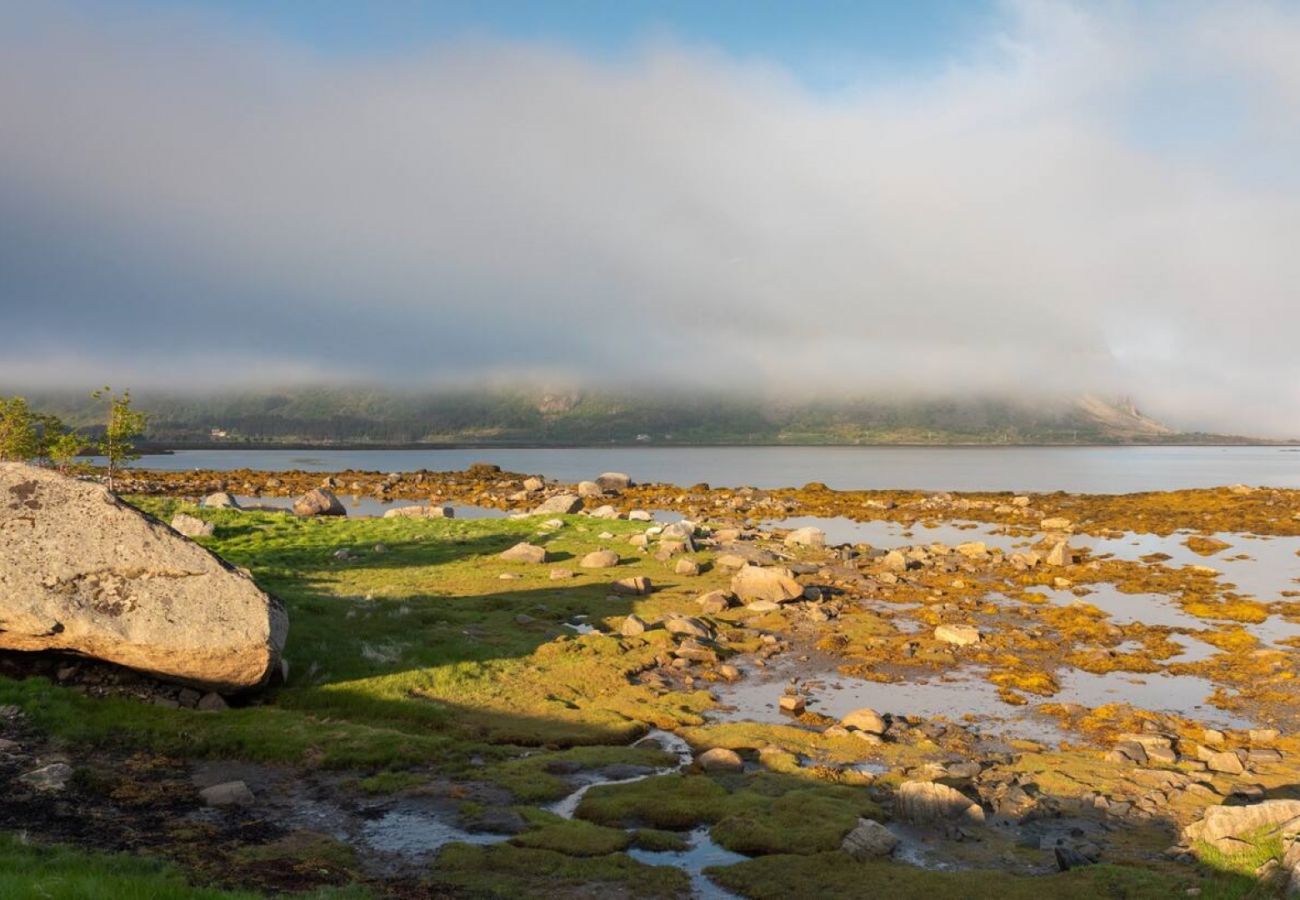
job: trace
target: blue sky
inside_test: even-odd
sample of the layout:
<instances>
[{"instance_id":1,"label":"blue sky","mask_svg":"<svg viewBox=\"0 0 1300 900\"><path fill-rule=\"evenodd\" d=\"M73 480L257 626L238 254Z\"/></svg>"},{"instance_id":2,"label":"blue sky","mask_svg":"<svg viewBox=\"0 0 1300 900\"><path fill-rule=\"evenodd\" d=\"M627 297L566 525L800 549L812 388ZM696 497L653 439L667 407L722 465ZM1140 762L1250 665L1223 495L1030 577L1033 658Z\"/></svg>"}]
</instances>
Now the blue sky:
<instances>
[{"instance_id":1,"label":"blue sky","mask_svg":"<svg viewBox=\"0 0 1300 900\"><path fill-rule=\"evenodd\" d=\"M329 54L380 55L408 52L423 45L484 36L559 44L601 58L617 58L652 40L666 39L711 47L739 59L764 61L784 67L807 85L828 89L851 83L864 72L917 70L944 64L998 17L998 6L979 0L773 0L637 0L384 0L380 2L342 2L331 0L171 0L155 7L190 6Z\"/></svg>"}]
</instances>

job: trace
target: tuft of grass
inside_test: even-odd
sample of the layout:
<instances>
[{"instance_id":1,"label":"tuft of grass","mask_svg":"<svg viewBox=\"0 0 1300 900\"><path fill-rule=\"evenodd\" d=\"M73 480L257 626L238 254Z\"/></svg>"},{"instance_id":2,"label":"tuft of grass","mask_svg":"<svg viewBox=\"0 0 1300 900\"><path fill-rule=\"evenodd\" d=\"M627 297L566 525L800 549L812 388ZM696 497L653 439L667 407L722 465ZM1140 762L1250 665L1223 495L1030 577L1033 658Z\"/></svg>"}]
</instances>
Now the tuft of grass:
<instances>
[{"instance_id":1,"label":"tuft of grass","mask_svg":"<svg viewBox=\"0 0 1300 900\"><path fill-rule=\"evenodd\" d=\"M516 846L507 843L488 846L450 844L442 851L428 881L429 892L436 897L447 894L482 897L517 898L550 898L570 896L627 896L654 899L672 900L689 895L690 883L686 873L671 867L645 865L622 853L593 857L575 857L552 850Z\"/></svg>"}]
</instances>

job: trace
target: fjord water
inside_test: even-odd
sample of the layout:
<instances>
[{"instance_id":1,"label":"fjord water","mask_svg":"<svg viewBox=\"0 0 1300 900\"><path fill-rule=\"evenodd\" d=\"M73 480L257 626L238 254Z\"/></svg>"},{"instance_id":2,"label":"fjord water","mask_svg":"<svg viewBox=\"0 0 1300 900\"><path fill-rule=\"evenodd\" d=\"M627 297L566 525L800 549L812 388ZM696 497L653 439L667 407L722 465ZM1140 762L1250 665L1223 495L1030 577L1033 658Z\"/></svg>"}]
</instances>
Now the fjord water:
<instances>
[{"instance_id":1,"label":"fjord water","mask_svg":"<svg viewBox=\"0 0 1300 900\"><path fill-rule=\"evenodd\" d=\"M1188 447L637 447L605 448L342 450L227 449L178 451L173 454L144 456L136 466L164 470L231 469L331 471L456 471L476 462L494 463L509 471L539 475L564 481L579 481L609 470L625 471L639 481L690 485L703 482L716 486L793 487L817 481L835 489L916 489L921 490L1119 493L1210 487L1240 483L1278 487L1300 487L1300 448L1270 446Z\"/></svg>"}]
</instances>

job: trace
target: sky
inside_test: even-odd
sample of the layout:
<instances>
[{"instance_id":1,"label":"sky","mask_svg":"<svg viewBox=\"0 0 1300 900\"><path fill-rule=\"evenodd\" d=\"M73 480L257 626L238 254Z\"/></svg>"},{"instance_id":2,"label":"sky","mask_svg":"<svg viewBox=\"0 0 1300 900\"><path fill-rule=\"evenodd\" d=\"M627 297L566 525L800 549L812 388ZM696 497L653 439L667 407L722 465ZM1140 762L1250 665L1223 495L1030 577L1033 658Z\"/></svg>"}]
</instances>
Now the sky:
<instances>
[{"instance_id":1,"label":"sky","mask_svg":"<svg viewBox=\"0 0 1300 900\"><path fill-rule=\"evenodd\" d=\"M1127 395L1173 425L1272 436L1300 436L1300 53L1300 4L1255 2L710 2L267 2L0 0L0 384L23 387L113 385L193 389L366 381L418 388L480 379L625 387L730 388L784 395Z\"/></svg>"}]
</instances>

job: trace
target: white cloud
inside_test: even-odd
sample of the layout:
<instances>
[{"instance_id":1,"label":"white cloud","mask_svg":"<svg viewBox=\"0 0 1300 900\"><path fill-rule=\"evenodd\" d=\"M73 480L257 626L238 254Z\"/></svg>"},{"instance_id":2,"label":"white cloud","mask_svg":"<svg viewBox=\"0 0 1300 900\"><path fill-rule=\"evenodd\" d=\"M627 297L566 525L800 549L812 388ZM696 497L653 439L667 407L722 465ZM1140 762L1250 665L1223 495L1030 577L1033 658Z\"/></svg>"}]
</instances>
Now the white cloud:
<instances>
[{"instance_id":1,"label":"white cloud","mask_svg":"<svg viewBox=\"0 0 1300 900\"><path fill-rule=\"evenodd\" d=\"M557 47L485 42L434 46L382 61L325 59L191 15L113 21L45 3L10 9L0 44L0 306L9 325L1 377L32 370L50 352L141 380L246 381L249 373L320 372L410 381L540 370L600 381L679 381L815 391L1124 391L1184 425L1291 434L1300 411L1300 370L1294 350L1300 184L1282 163L1299 152L1300 17L1274 6L1172 4L1142 8L1029 2L1008 6L1003 26L938 74L863 83L833 94L808 91L782 71L658 41L621 63L591 61ZM1208 121L1186 86L1223 86L1233 117Z\"/></svg>"}]
</instances>

